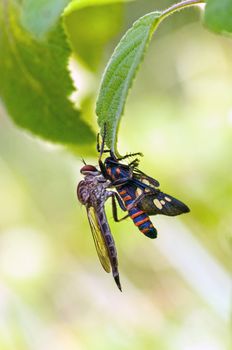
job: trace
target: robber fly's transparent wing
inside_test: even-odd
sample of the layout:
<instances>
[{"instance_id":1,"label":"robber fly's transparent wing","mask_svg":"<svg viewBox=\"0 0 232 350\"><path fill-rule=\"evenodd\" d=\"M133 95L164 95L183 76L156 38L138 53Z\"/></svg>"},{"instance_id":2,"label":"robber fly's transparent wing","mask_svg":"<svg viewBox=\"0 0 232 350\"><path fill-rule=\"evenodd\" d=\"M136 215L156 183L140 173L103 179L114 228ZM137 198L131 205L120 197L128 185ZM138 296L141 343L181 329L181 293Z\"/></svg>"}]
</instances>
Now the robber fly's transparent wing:
<instances>
[{"instance_id":1,"label":"robber fly's transparent wing","mask_svg":"<svg viewBox=\"0 0 232 350\"><path fill-rule=\"evenodd\" d=\"M111 270L111 265L109 256L108 252L102 232L97 218L95 209L92 207L88 207L87 210L87 214L91 229L96 249L99 259L105 271L109 273Z\"/></svg>"}]
</instances>

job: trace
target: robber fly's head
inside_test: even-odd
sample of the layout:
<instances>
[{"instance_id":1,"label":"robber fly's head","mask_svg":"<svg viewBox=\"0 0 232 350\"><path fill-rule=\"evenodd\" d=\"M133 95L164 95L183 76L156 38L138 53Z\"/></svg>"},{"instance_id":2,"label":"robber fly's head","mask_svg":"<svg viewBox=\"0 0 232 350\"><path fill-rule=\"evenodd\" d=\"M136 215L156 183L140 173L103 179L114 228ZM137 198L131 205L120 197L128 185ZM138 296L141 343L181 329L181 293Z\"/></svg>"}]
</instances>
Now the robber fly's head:
<instances>
[{"instance_id":1,"label":"robber fly's head","mask_svg":"<svg viewBox=\"0 0 232 350\"><path fill-rule=\"evenodd\" d=\"M95 166L85 164L80 170L81 174L86 175L98 175L99 173L99 172Z\"/></svg>"}]
</instances>

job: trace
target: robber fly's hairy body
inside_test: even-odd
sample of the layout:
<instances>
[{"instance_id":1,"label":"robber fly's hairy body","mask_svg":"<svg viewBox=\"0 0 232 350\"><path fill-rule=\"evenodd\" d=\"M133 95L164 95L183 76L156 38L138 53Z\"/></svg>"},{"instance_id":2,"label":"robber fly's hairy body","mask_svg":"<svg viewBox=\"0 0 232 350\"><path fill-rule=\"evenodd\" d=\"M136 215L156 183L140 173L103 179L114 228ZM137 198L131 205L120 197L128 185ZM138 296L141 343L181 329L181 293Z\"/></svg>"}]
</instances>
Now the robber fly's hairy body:
<instances>
[{"instance_id":1,"label":"robber fly's hairy body","mask_svg":"<svg viewBox=\"0 0 232 350\"><path fill-rule=\"evenodd\" d=\"M112 185L93 165L84 165L81 169L81 173L86 177L78 184L77 191L77 195L80 202L85 205L89 222L99 259L106 272L112 271L113 276L118 287L121 291L121 286L119 277L117 253L114 240L108 223L104 208L106 200L111 197L114 205L116 206L115 199L120 201L117 194L108 188ZM121 201L120 205L122 205Z\"/></svg>"}]
</instances>

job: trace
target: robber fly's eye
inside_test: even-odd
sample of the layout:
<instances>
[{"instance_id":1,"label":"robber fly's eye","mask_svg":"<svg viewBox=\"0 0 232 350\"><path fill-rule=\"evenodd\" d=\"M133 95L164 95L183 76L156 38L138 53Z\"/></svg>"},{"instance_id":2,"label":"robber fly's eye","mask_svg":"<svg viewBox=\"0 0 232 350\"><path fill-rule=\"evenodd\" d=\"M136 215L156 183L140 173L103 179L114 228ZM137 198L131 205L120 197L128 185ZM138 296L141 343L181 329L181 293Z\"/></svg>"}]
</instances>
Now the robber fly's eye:
<instances>
[{"instance_id":1,"label":"robber fly's eye","mask_svg":"<svg viewBox=\"0 0 232 350\"><path fill-rule=\"evenodd\" d=\"M96 172L98 171L97 168L91 165L84 165L80 170L81 173L83 174L87 172Z\"/></svg>"}]
</instances>

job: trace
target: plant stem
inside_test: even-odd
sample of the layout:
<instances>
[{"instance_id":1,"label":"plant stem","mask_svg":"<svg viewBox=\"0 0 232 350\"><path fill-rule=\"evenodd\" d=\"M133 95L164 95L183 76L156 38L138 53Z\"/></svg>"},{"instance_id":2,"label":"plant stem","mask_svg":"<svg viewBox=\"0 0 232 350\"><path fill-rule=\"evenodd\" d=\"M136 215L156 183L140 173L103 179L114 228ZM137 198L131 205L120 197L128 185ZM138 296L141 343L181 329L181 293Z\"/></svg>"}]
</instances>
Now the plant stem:
<instances>
[{"instance_id":1,"label":"plant stem","mask_svg":"<svg viewBox=\"0 0 232 350\"><path fill-rule=\"evenodd\" d=\"M173 5L167 9L163 11L160 17L160 21L161 21L167 17L171 15L175 12L179 11L187 7L194 6L207 2L204 0L185 0L183 1L182 1Z\"/></svg>"}]
</instances>

